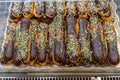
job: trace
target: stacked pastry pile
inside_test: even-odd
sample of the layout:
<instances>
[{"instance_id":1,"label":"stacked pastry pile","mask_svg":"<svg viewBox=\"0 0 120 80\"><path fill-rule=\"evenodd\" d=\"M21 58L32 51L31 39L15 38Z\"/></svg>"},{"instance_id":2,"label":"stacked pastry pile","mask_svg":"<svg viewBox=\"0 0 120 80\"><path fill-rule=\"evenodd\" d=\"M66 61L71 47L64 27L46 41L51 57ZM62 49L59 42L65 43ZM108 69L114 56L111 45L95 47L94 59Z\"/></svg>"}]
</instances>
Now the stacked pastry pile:
<instances>
[{"instance_id":1,"label":"stacked pastry pile","mask_svg":"<svg viewBox=\"0 0 120 80\"><path fill-rule=\"evenodd\" d=\"M115 16L112 11L111 2L110 0L87 0L83 1L62 1L44 2L40 1L32 2L15 2L11 4L10 10L10 14L8 18L8 22L7 27L6 34L4 42L3 50L1 56L1 63L6 65L11 64L18 66L22 64L27 65L39 66L48 65L52 65L54 64L66 66L78 66L92 64L99 64L102 66L106 66L115 65L119 63L119 55L117 47L117 38L114 26Z\"/></svg>"}]
</instances>

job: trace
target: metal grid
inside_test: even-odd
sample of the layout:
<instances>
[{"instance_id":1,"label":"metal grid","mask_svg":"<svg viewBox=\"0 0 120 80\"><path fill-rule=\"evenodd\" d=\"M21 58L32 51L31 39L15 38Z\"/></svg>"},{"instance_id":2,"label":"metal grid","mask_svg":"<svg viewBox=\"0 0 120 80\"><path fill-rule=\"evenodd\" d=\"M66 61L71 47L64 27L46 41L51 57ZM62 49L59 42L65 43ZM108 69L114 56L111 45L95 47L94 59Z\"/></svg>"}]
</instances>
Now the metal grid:
<instances>
[{"instance_id":1,"label":"metal grid","mask_svg":"<svg viewBox=\"0 0 120 80\"><path fill-rule=\"evenodd\" d=\"M108 76L110 77L1 77L0 80L120 80L120 77L116 76L110 76L112 77Z\"/></svg>"},{"instance_id":2,"label":"metal grid","mask_svg":"<svg viewBox=\"0 0 120 80\"><path fill-rule=\"evenodd\" d=\"M3 77L5 78L1 78L1 80L93 80L89 77L10 77L12 78L8 77Z\"/></svg>"},{"instance_id":3,"label":"metal grid","mask_svg":"<svg viewBox=\"0 0 120 80\"><path fill-rule=\"evenodd\" d=\"M120 80L120 77L102 77L101 80Z\"/></svg>"}]
</instances>

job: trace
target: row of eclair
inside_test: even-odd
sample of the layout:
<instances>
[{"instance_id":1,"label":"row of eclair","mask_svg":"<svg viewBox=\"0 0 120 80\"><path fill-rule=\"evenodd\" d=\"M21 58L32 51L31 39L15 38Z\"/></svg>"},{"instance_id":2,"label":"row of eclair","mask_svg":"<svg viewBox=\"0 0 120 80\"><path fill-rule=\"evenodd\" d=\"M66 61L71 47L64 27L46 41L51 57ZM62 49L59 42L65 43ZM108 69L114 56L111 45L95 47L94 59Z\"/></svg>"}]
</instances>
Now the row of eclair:
<instances>
[{"instance_id":1,"label":"row of eclair","mask_svg":"<svg viewBox=\"0 0 120 80\"><path fill-rule=\"evenodd\" d=\"M117 38L114 26L114 16L112 12L111 1L109 0L92 0L90 1L86 0L84 1L60 1L54 2L56 1L50 2L18 2L12 3L11 7L10 8L10 14L8 18L8 24L2 53L1 62L3 64L10 64L11 62L17 66L23 63L24 64L34 65L38 66L39 65L54 64L63 65L76 66L85 64L91 64L93 63L103 65L103 66L113 64L111 65L115 65L119 63L119 55L117 45Z\"/></svg>"}]
</instances>

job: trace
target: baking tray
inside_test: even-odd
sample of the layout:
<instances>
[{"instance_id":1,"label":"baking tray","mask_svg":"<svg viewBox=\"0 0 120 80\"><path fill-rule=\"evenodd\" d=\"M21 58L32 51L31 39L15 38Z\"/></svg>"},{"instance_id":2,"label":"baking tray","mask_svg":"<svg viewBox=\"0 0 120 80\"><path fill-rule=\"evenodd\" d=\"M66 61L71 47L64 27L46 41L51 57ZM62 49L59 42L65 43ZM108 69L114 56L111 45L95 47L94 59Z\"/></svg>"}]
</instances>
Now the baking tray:
<instances>
[{"instance_id":1,"label":"baking tray","mask_svg":"<svg viewBox=\"0 0 120 80\"><path fill-rule=\"evenodd\" d=\"M80 76L90 76L88 77L97 76L95 77L100 76L120 76L120 68L96 68L98 67L92 68L94 67L87 68L83 67L71 68L58 68L52 67L47 69L43 68L37 68L31 69L33 68L29 69L25 68L13 69L5 69L7 70L0 69L0 76L3 77L7 76L10 77L21 77L32 76L30 77L34 76L32 77L43 76L41 77L52 76L54 77L59 76L57 77L62 76L67 76L65 77L70 76L70 77L75 76L77 76L75 77Z\"/></svg>"},{"instance_id":2,"label":"baking tray","mask_svg":"<svg viewBox=\"0 0 120 80\"><path fill-rule=\"evenodd\" d=\"M4 68L0 68L0 77L23 77L32 76L30 77L34 76L32 77L43 76L41 77L51 76L55 77L58 76L56 77L62 76L66 76L70 77L74 76L78 77L76 76L90 76L88 77L97 76L95 77L100 76L120 76L120 67L105 67L103 68L98 66L86 67L81 66L77 67L70 67L72 68L64 67L59 67L55 65L54 65L50 67L47 66L34 68L35 67L28 68L31 66L29 66L25 68L20 68L16 67L10 68L6 67L6 69ZM3 43L4 34L6 22L7 17L9 13L8 8L10 4L11 0L0 0L0 26L4 26L2 27L0 27L0 43ZM117 13L119 17L120 15L120 0L114 0L118 7L117 8ZM0 44L1 47L3 45L1 44ZM0 46L0 50L1 52L1 48Z\"/></svg>"}]
</instances>

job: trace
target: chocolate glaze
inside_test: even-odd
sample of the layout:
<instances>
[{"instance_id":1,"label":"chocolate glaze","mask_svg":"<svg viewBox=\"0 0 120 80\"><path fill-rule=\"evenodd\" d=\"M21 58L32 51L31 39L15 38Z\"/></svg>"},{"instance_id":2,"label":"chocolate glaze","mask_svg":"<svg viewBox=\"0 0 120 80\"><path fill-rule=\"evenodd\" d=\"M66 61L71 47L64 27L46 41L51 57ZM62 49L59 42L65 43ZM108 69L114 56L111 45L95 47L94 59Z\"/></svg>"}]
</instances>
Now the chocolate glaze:
<instances>
[{"instance_id":1,"label":"chocolate glaze","mask_svg":"<svg viewBox=\"0 0 120 80\"><path fill-rule=\"evenodd\" d=\"M87 22L86 18L80 18L79 21L79 25L80 27L79 32L83 33L85 36L86 38L87 34L86 32L87 30Z\"/></svg>"},{"instance_id":2,"label":"chocolate glaze","mask_svg":"<svg viewBox=\"0 0 120 80\"><path fill-rule=\"evenodd\" d=\"M4 49L4 53L3 57L4 55L2 62L0 63L5 64L6 64L11 60L13 59L14 51L13 47L14 49L14 43L8 43L10 44L5 44Z\"/></svg>"},{"instance_id":3,"label":"chocolate glaze","mask_svg":"<svg viewBox=\"0 0 120 80\"><path fill-rule=\"evenodd\" d=\"M66 22L67 28L70 28L66 30L68 30L67 33L69 34L73 34L77 36L76 32L75 27L72 26L75 26L75 20L74 16L67 16L66 18Z\"/></svg>"},{"instance_id":4,"label":"chocolate glaze","mask_svg":"<svg viewBox=\"0 0 120 80\"><path fill-rule=\"evenodd\" d=\"M19 53L17 53L15 54L13 64L16 66L18 66L22 63L21 62L18 58L17 60L18 55L16 55L17 54Z\"/></svg>"},{"instance_id":5,"label":"chocolate glaze","mask_svg":"<svg viewBox=\"0 0 120 80\"><path fill-rule=\"evenodd\" d=\"M38 50L37 61L38 62L42 63L46 61L46 49L42 49L44 50Z\"/></svg>"},{"instance_id":6,"label":"chocolate glaze","mask_svg":"<svg viewBox=\"0 0 120 80\"><path fill-rule=\"evenodd\" d=\"M35 59L37 55L37 53L36 42L32 42L31 44L30 55L30 61L36 60Z\"/></svg>"},{"instance_id":7,"label":"chocolate glaze","mask_svg":"<svg viewBox=\"0 0 120 80\"><path fill-rule=\"evenodd\" d=\"M119 54L117 48L117 46L112 46L112 42L108 43L107 42L108 50L108 58L110 63L114 65L118 64L119 62Z\"/></svg>"},{"instance_id":8,"label":"chocolate glaze","mask_svg":"<svg viewBox=\"0 0 120 80\"><path fill-rule=\"evenodd\" d=\"M63 41L62 45L59 41L55 40L55 52L54 57L55 61L59 63L63 63L64 65L65 61L65 43ZM61 52L61 50L62 50L62 51Z\"/></svg>"},{"instance_id":9,"label":"chocolate glaze","mask_svg":"<svg viewBox=\"0 0 120 80\"><path fill-rule=\"evenodd\" d=\"M60 50L62 49L60 47L62 46L60 44L56 39L55 44L55 49L54 58L56 62L61 63L61 60L60 56L62 55Z\"/></svg>"},{"instance_id":10,"label":"chocolate glaze","mask_svg":"<svg viewBox=\"0 0 120 80\"><path fill-rule=\"evenodd\" d=\"M102 43L100 37L101 36L97 36L96 38L92 40L92 44L91 47L92 45L93 55L93 60L98 63L101 64L102 64L103 59L102 61L103 58L103 55L104 53L102 49L103 49L103 47L101 43Z\"/></svg>"},{"instance_id":11,"label":"chocolate glaze","mask_svg":"<svg viewBox=\"0 0 120 80\"><path fill-rule=\"evenodd\" d=\"M30 18L22 18L21 21L21 31L24 30L28 30L30 25Z\"/></svg>"},{"instance_id":12,"label":"chocolate glaze","mask_svg":"<svg viewBox=\"0 0 120 80\"><path fill-rule=\"evenodd\" d=\"M53 62L53 53L55 53L55 48L51 47L49 47L49 49L48 60L47 64L52 64Z\"/></svg>"},{"instance_id":13,"label":"chocolate glaze","mask_svg":"<svg viewBox=\"0 0 120 80\"><path fill-rule=\"evenodd\" d=\"M101 62L103 66L107 65L108 63L107 55L106 50L107 50L104 44L103 45L103 41L101 44L103 53L102 62Z\"/></svg>"}]
</instances>

